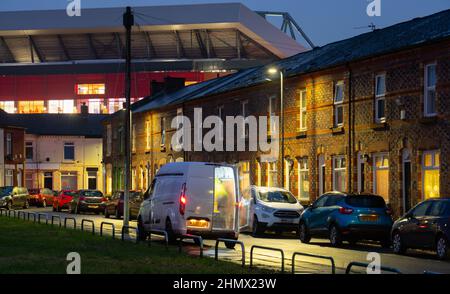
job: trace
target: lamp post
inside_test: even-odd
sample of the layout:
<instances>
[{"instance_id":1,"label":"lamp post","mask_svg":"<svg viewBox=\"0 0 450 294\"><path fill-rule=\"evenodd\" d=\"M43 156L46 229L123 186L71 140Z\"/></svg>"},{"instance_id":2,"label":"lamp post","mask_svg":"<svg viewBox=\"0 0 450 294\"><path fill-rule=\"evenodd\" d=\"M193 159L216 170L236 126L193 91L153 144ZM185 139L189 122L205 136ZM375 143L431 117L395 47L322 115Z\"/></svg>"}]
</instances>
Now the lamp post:
<instances>
[{"instance_id":1,"label":"lamp post","mask_svg":"<svg viewBox=\"0 0 450 294\"><path fill-rule=\"evenodd\" d=\"M272 67L268 69L268 73L271 75L275 75L279 74L280 80L280 113L281 135L280 143L281 157L281 161L280 159L281 167L281 180L283 184L285 179L284 174L285 174L284 159L284 138L285 140L284 131L284 78L285 74L283 69L278 68L274 67Z\"/></svg>"}]
</instances>

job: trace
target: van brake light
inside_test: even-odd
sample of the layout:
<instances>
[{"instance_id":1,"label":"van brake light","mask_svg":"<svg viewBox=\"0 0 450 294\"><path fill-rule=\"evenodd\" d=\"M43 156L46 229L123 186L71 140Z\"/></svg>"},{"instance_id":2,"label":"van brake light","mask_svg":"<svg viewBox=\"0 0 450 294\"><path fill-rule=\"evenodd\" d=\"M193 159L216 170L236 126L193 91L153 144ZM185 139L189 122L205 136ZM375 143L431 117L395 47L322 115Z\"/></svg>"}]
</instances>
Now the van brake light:
<instances>
[{"instance_id":1,"label":"van brake light","mask_svg":"<svg viewBox=\"0 0 450 294\"><path fill-rule=\"evenodd\" d=\"M185 210L187 201L186 194L186 184L183 184L182 187L179 202L180 205L179 210L181 215L183 215L185 214Z\"/></svg>"}]
</instances>

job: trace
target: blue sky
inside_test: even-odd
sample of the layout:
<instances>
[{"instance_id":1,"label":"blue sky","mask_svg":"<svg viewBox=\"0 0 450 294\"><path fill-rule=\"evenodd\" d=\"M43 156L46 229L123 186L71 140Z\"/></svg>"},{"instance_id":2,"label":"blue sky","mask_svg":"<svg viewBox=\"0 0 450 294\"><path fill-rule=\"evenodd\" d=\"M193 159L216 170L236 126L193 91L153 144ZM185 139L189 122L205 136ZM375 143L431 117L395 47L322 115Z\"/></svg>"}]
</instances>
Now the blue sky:
<instances>
[{"instance_id":1,"label":"blue sky","mask_svg":"<svg viewBox=\"0 0 450 294\"><path fill-rule=\"evenodd\" d=\"M373 22L377 27L382 28L399 22L426 15L450 8L450 0L381 0L382 13L380 17L369 17L366 13L366 7L373 0L253 0L134 0L81 0L82 8L97 7L104 7L152 5L161 5L205 3L240 2L254 10L286 11L290 13L314 42L318 45L323 45L330 42L350 37L368 31L368 28L357 28L366 27ZM69 0L0 0L0 11L11 10L63 9L65 8Z\"/></svg>"}]
</instances>

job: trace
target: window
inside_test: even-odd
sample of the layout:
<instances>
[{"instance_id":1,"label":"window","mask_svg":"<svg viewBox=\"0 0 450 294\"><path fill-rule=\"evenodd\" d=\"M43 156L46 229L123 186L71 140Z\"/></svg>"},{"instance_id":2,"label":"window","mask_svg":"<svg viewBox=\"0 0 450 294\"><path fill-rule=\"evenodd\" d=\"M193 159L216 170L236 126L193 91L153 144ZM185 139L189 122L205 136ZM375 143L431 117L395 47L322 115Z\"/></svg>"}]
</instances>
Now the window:
<instances>
[{"instance_id":1,"label":"window","mask_svg":"<svg viewBox=\"0 0 450 294\"><path fill-rule=\"evenodd\" d=\"M32 161L34 157L34 146L33 142L25 142L25 152L26 160L28 160Z\"/></svg>"},{"instance_id":2,"label":"window","mask_svg":"<svg viewBox=\"0 0 450 294\"><path fill-rule=\"evenodd\" d=\"M5 170L5 186L14 186L14 171L10 169L6 169L8 170Z\"/></svg>"},{"instance_id":3,"label":"window","mask_svg":"<svg viewBox=\"0 0 450 294\"><path fill-rule=\"evenodd\" d=\"M132 127L132 152L136 152L136 124L133 124Z\"/></svg>"},{"instance_id":4,"label":"window","mask_svg":"<svg viewBox=\"0 0 450 294\"><path fill-rule=\"evenodd\" d=\"M104 95L105 93L105 84L78 84L77 87L77 94L80 95Z\"/></svg>"},{"instance_id":5,"label":"window","mask_svg":"<svg viewBox=\"0 0 450 294\"><path fill-rule=\"evenodd\" d=\"M387 154L377 154L373 156L374 160L374 193L378 195L383 197L386 202L389 202L389 159Z\"/></svg>"},{"instance_id":6,"label":"window","mask_svg":"<svg viewBox=\"0 0 450 294\"><path fill-rule=\"evenodd\" d=\"M48 103L48 113L74 113L74 100L49 100Z\"/></svg>"},{"instance_id":7,"label":"window","mask_svg":"<svg viewBox=\"0 0 450 294\"><path fill-rule=\"evenodd\" d=\"M126 101L126 99L124 98L119 98L117 99L110 99L108 103L108 110L109 114L112 114L124 108L124 104Z\"/></svg>"},{"instance_id":8,"label":"window","mask_svg":"<svg viewBox=\"0 0 450 294\"><path fill-rule=\"evenodd\" d=\"M380 75L376 76L375 83L375 121L379 123L385 122L386 119L385 114L385 96L386 88L385 81L386 77L383 73L383 75Z\"/></svg>"},{"instance_id":9,"label":"window","mask_svg":"<svg viewBox=\"0 0 450 294\"><path fill-rule=\"evenodd\" d=\"M437 82L436 73L436 64L430 64L425 67L425 76L424 87L425 85L424 94L424 115L427 117L434 116L437 114L436 103L436 80Z\"/></svg>"},{"instance_id":10,"label":"window","mask_svg":"<svg viewBox=\"0 0 450 294\"><path fill-rule=\"evenodd\" d=\"M34 186L33 173L31 173L27 172L26 174L25 172L25 182L26 188L30 189L34 188Z\"/></svg>"},{"instance_id":11,"label":"window","mask_svg":"<svg viewBox=\"0 0 450 294\"><path fill-rule=\"evenodd\" d=\"M262 186L262 175L261 168L262 170L261 163L257 161L256 164L256 175L257 179L256 184L258 186Z\"/></svg>"},{"instance_id":12,"label":"window","mask_svg":"<svg viewBox=\"0 0 450 294\"><path fill-rule=\"evenodd\" d=\"M61 189L64 190L78 190L77 179L77 173L75 172L61 172Z\"/></svg>"},{"instance_id":13,"label":"window","mask_svg":"<svg viewBox=\"0 0 450 294\"><path fill-rule=\"evenodd\" d=\"M299 171L298 176L298 191L299 199L301 200L308 201L310 200L309 189L310 191L309 175L308 158L302 158L298 160L298 167Z\"/></svg>"},{"instance_id":14,"label":"window","mask_svg":"<svg viewBox=\"0 0 450 294\"><path fill-rule=\"evenodd\" d=\"M91 190L97 190L97 171L88 171L88 189Z\"/></svg>"},{"instance_id":15,"label":"window","mask_svg":"<svg viewBox=\"0 0 450 294\"><path fill-rule=\"evenodd\" d=\"M273 97L273 96L269 98L268 112L269 114L268 123L268 127L269 133L270 135L274 134L276 130L275 129L276 125L272 123L271 119L276 116L276 97Z\"/></svg>"},{"instance_id":16,"label":"window","mask_svg":"<svg viewBox=\"0 0 450 294\"><path fill-rule=\"evenodd\" d=\"M64 143L64 160L69 161L74 161L75 159L75 144L73 143Z\"/></svg>"},{"instance_id":17,"label":"window","mask_svg":"<svg viewBox=\"0 0 450 294\"><path fill-rule=\"evenodd\" d=\"M12 156L13 152L12 147L13 149L12 135L11 133L7 133L6 136L6 155L8 156Z\"/></svg>"},{"instance_id":18,"label":"window","mask_svg":"<svg viewBox=\"0 0 450 294\"><path fill-rule=\"evenodd\" d=\"M166 139L166 135L165 124L166 120L165 117L161 117L160 121L161 137L161 145L165 145Z\"/></svg>"},{"instance_id":19,"label":"window","mask_svg":"<svg viewBox=\"0 0 450 294\"><path fill-rule=\"evenodd\" d=\"M344 95L344 85L343 81L340 81L335 84L334 103L334 125L335 127L339 127L343 126L344 118L344 111L343 107Z\"/></svg>"},{"instance_id":20,"label":"window","mask_svg":"<svg viewBox=\"0 0 450 294\"><path fill-rule=\"evenodd\" d=\"M0 109L1 109L8 113L15 113L16 111L15 106L15 102L13 101L0 101Z\"/></svg>"},{"instance_id":21,"label":"window","mask_svg":"<svg viewBox=\"0 0 450 294\"><path fill-rule=\"evenodd\" d=\"M434 198L439 197L440 189L440 155L439 151L426 151L423 155L423 161L422 165L423 173L423 191L424 199Z\"/></svg>"},{"instance_id":22,"label":"window","mask_svg":"<svg viewBox=\"0 0 450 294\"><path fill-rule=\"evenodd\" d=\"M306 90L301 90L299 93L299 97L300 117L300 131L305 131L307 128L307 107L306 94Z\"/></svg>"},{"instance_id":23,"label":"window","mask_svg":"<svg viewBox=\"0 0 450 294\"><path fill-rule=\"evenodd\" d=\"M112 127L111 125L107 125L106 140L107 140L106 145L106 156L111 156L112 148Z\"/></svg>"},{"instance_id":24,"label":"window","mask_svg":"<svg viewBox=\"0 0 450 294\"><path fill-rule=\"evenodd\" d=\"M22 101L18 102L18 112L27 114L30 113L44 113L45 111L44 101Z\"/></svg>"},{"instance_id":25,"label":"window","mask_svg":"<svg viewBox=\"0 0 450 294\"><path fill-rule=\"evenodd\" d=\"M285 159L284 162L285 167L284 176L284 188L289 191L290 191L290 182L291 168L291 160L289 159Z\"/></svg>"},{"instance_id":26,"label":"window","mask_svg":"<svg viewBox=\"0 0 450 294\"><path fill-rule=\"evenodd\" d=\"M150 121L146 121L146 148L148 151L151 147L151 123Z\"/></svg>"},{"instance_id":27,"label":"window","mask_svg":"<svg viewBox=\"0 0 450 294\"><path fill-rule=\"evenodd\" d=\"M346 160L344 156L337 156L333 158L333 190L342 192L346 191Z\"/></svg>"},{"instance_id":28,"label":"window","mask_svg":"<svg viewBox=\"0 0 450 294\"><path fill-rule=\"evenodd\" d=\"M246 119L248 115L248 101L246 100L241 102L241 115L242 115L244 119ZM244 121L242 134L244 138L248 138L248 131L247 125Z\"/></svg>"},{"instance_id":29,"label":"window","mask_svg":"<svg viewBox=\"0 0 450 294\"><path fill-rule=\"evenodd\" d=\"M88 104L88 109L89 113L94 114L100 114L101 112L101 108L102 104L100 99L89 99Z\"/></svg>"},{"instance_id":30,"label":"window","mask_svg":"<svg viewBox=\"0 0 450 294\"><path fill-rule=\"evenodd\" d=\"M274 163L267 163L267 174L268 178L267 185L269 187L277 187L278 185L278 181L277 177L278 173L277 170L277 166L276 162L272 162Z\"/></svg>"}]
</instances>

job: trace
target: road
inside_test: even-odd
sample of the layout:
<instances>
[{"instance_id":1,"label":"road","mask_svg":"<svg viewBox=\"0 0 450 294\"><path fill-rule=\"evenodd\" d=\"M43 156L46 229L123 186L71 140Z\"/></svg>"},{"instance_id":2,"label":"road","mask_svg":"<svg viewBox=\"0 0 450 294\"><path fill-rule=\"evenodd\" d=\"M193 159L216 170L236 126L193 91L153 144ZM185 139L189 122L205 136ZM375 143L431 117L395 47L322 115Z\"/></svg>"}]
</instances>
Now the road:
<instances>
[{"instance_id":1,"label":"road","mask_svg":"<svg viewBox=\"0 0 450 294\"><path fill-rule=\"evenodd\" d=\"M291 271L291 257L294 252L299 252L324 256L330 256L334 259L337 273L344 273L347 265L352 261L367 262L367 257L370 252L375 252L381 255L381 265L398 269L403 273L414 274L420 274L425 271L450 274L450 261L441 261L436 259L433 252L414 250L409 250L406 256L395 255L387 249L383 249L375 244L360 244L352 246L345 244L340 248L330 247L328 240L312 239L310 244L301 244L295 235L284 234L282 237L269 234L263 237L255 238L247 234L241 234L239 240L245 243L246 263L249 264L250 248L254 245L283 249L285 256L285 265L286 271ZM112 218L106 219L101 215L86 214L80 215L70 215L65 212L52 212L50 208L29 208L27 212L46 213L50 219L52 215L58 216L64 221L64 217L74 217L77 221L77 227L80 228L82 219L92 220L95 224L96 232L99 232L101 222L109 222L114 224L117 238L119 238L122 226L122 220ZM296 273L330 273L331 269L329 261L306 257L297 257L296 262ZM280 268L280 253L276 252L255 249L254 265ZM218 257L238 262L241 258L241 250L238 245L235 250L228 250L221 244ZM214 257L215 240L205 240L205 255ZM187 244L186 249L190 254L198 254L198 247ZM104 226L105 234L111 234L111 226ZM129 226L137 226L136 221L131 221ZM68 220L67 227L72 226L72 222ZM85 227L89 230L89 223Z\"/></svg>"}]
</instances>

